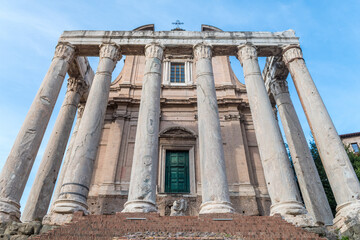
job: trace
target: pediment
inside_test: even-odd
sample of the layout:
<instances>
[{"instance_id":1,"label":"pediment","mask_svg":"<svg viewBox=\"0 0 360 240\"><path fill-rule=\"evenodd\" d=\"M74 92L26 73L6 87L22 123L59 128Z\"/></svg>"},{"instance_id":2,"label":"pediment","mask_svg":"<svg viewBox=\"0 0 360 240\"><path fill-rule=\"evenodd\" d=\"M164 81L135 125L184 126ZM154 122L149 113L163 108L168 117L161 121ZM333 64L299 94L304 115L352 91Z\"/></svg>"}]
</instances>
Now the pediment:
<instances>
[{"instance_id":1,"label":"pediment","mask_svg":"<svg viewBox=\"0 0 360 240\"><path fill-rule=\"evenodd\" d=\"M192 130L186 129L187 128L176 126L178 127L173 127L167 128L163 130L159 133L159 137L164 138L196 138L196 132L195 134Z\"/></svg>"}]
</instances>

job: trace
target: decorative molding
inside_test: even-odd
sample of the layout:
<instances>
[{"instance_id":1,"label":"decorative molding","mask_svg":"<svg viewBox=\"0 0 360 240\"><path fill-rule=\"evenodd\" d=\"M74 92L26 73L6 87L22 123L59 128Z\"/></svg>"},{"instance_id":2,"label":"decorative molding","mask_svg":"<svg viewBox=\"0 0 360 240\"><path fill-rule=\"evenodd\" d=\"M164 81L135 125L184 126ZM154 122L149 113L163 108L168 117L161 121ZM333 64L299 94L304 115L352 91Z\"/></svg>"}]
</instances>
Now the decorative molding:
<instances>
[{"instance_id":1,"label":"decorative molding","mask_svg":"<svg viewBox=\"0 0 360 240\"><path fill-rule=\"evenodd\" d=\"M224 119L227 121L236 120L240 120L240 115L234 114L226 114L228 115L224 115Z\"/></svg>"},{"instance_id":2,"label":"decorative molding","mask_svg":"<svg viewBox=\"0 0 360 240\"><path fill-rule=\"evenodd\" d=\"M156 43L152 43L145 46L145 57L150 58L157 58L162 61L163 57L164 46L161 45Z\"/></svg>"},{"instance_id":3,"label":"decorative molding","mask_svg":"<svg viewBox=\"0 0 360 240\"><path fill-rule=\"evenodd\" d=\"M202 43L201 44L197 44L193 47L193 51L195 60L196 61L203 58L211 58L212 56L212 47L213 46Z\"/></svg>"},{"instance_id":4,"label":"decorative molding","mask_svg":"<svg viewBox=\"0 0 360 240\"><path fill-rule=\"evenodd\" d=\"M131 118L131 114L124 112L126 113L120 113L114 112L112 115L112 120L123 119L129 119Z\"/></svg>"},{"instance_id":5,"label":"decorative molding","mask_svg":"<svg viewBox=\"0 0 360 240\"><path fill-rule=\"evenodd\" d=\"M283 59L286 65L288 65L288 64L296 59L303 59L302 51L300 47L301 46L295 45L291 45L286 47L283 49Z\"/></svg>"},{"instance_id":6,"label":"decorative molding","mask_svg":"<svg viewBox=\"0 0 360 240\"><path fill-rule=\"evenodd\" d=\"M120 48L119 46L113 43L104 43L100 45L100 49L99 56L101 58L109 58L113 60L113 61L117 61L121 59L122 57L121 53Z\"/></svg>"},{"instance_id":7,"label":"decorative molding","mask_svg":"<svg viewBox=\"0 0 360 240\"><path fill-rule=\"evenodd\" d=\"M81 95L83 95L89 88L88 84L81 78L74 78L70 77L68 80L67 89L67 91L73 91L79 93Z\"/></svg>"},{"instance_id":8,"label":"decorative molding","mask_svg":"<svg viewBox=\"0 0 360 240\"><path fill-rule=\"evenodd\" d=\"M58 43L58 44L56 47L54 55L54 58L59 58L63 59L68 62L70 62L74 59L75 53L75 46L74 46L69 43Z\"/></svg>"},{"instance_id":9,"label":"decorative molding","mask_svg":"<svg viewBox=\"0 0 360 240\"><path fill-rule=\"evenodd\" d=\"M246 44L238 46L238 49L237 56L241 64L242 66L244 61L244 60L251 59L256 59L257 61L257 51L255 46L249 44Z\"/></svg>"}]
</instances>

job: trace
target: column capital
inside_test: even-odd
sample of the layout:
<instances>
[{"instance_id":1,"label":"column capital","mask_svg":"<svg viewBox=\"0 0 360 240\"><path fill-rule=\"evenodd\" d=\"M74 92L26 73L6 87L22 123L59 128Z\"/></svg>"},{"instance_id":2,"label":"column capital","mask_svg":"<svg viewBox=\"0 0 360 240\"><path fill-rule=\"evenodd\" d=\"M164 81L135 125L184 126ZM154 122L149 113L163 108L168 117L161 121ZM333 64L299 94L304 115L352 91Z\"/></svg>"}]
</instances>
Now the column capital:
<instances>
[{"instance_id":1,"label":"column capital","mask_svg":"<svg viewBox=\"0 0 360 240\"><path fill-rule=\"evenodd\" d=\"M286 80L280 79L275 79L277 78L270 80L270 86L269 86L271 93L275 96L276 96L283 93L289 93L288 88L288 84Z\"/></svg>"},{"instance_id":2,"label":"column capital","mask_svg":"<svg viewBox=\"0 0 360 240\"><path fill-rule=\"evenodd\" d=\"M82 95L87 91L89 87L87 83L81 78L75 78L71 77L68 79L67 90L67 91L71 91L79 93L81 95Z\"/></svg>"},{"instance_id":3,"label":"column capital","mask_svg":"<svg viewBox=\"0 0 360 240\"><path fill-rule=\"evenodd\" d=\"M163 58L163 56L164 46L160 44L156 43L150 43L152 44L147 44L145 47L145 57L152 58L158 58L160 60L164 59Z\"/></svg>"},{"instance_id":4,"label":"column capital","mask_svg":"<svg viewBox=\"0 0 360 240\"><path fill-rule=\"evenodd\" d=\"M113 60L113 61L117 61L121 59L122 57L120 49L120 48L121 47L114 43L104 43L100 45L99 57L102 58L109 58Z\"/></svg>"},{"instance_id":5,"label":"column capital","mask_svg":"<svg viewBox=\"0 0 360 240\"><path fill-rule=\"evenodd\" d=\"M287 66L290 62L291 62L295 60L296 59L303 59L302 51L299 45L290 45L283 48L283 60Z\"/></svg>"},{"instance_id":6,"label":"column capital","mask_svg":"<svg viewBox=\"0 0 360 240\"><path fill-rule=\"evenodd\" d=\"M254 58L257 59L257 51L255 46L250 44L246 44L238 46L237 58L238 58L241 64L242 65L243 65L243 61L245 60Z\"/></svg>"},{"instance_id":7,"label":"column capital","mask_svg":"<svg viewBox=\"0 0 360 240\"><path fill-rule=\"evenodd\" d=\"M63 42L61 42L57 44L54 55L54 58L59 58L63 59L68 62L71 62L73 59L75 55L75 46L74 46L69 43Z\"/></svg>"},{"instance_id":8,"label":"column capital","mask_svg":"<svg viewBox=\"0 0 360 240\"><path fill-rule=\"evenodd\" d=\"M198 43L200 44L196 44L193 48L194 52L194 56L195 60L198 60L204 58L211 58L212 56L212 46L204 43Z\"/></svg>"}]
</instances>

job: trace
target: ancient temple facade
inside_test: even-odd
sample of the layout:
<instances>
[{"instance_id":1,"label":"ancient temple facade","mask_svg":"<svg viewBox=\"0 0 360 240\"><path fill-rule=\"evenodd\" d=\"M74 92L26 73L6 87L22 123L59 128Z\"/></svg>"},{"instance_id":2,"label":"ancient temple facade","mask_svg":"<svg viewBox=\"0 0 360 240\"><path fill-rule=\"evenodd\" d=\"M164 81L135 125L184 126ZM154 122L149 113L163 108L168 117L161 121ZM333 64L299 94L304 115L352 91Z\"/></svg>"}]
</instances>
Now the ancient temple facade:
<instances>
[{"instance_id":1,"label":"ancient temple facade","mask_svg":"<svg viewBox=\"0 0 360 240\"><path fill-rule=\"evenodd\" d=\"M0 221L21 220L25 222L40 220L47 224L61 225L71 221L74 212L81 211L87 214L114 214L118 212L139 213L157 212L168 216L175 201L180 200L188 207L183 209L186 215L234 213L246 215L280 215L287 221L299 226L314 226L333 225L342 232L356 228L360 221L360 185L335 128L305 64L298 38L292 30L281 32L225 32L211 26L203 25L200 32L178 31L155 31L154 25L146 25L131 31L65 31L60 38L52 62L19 133L0 176ZM300 98L338 205L335 219L332 214L287 88L287 77L290 73ZM24 211L20 213L20 200L66 73L69 77L67 91ZM236 56L243 67L245 84L240 83L231 68L228 56ZM276 116L278 111L292 158L298 185L295 180ZM124 54L125 63L121 73L112 81L112 72ZM96 72L91 67L86 56L100 56ZM261 72L257 57L267 57L265 68Z\"/></svg>"}]
</instances>

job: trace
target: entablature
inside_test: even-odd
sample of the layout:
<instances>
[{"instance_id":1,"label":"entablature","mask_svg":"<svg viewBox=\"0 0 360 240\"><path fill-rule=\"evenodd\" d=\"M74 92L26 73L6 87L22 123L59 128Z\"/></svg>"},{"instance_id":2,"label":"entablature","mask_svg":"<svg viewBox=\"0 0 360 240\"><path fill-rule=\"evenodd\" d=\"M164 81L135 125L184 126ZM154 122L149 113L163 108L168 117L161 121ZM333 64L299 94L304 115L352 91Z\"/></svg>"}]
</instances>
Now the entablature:
<instances>
[{"instance_id":1,"label":"entablature","mask_svg":"<svg viewBox=\"0 0 360 240\"><path fill-rule=\"evenodd\" d=\"M236 55L237 47L244 44L254 44L257 48L257 52L259 57L268 56L272 56L281 54L282 48L287 45L299 45L299 38L295 36L295 32L291 30L280 32L233 32L211 31L198 32L196 31L65 31L60 38L58 42L67 42L75 46L80 56L99 56L99 44L108 43L114 43L121 46L121 51L123 55L144 55L144 46L155 42L165 46L164 54L181 55L192 55L194 45L204 43L213 46L213 56L223 56Z\"/></svg>"}]
</instances>

